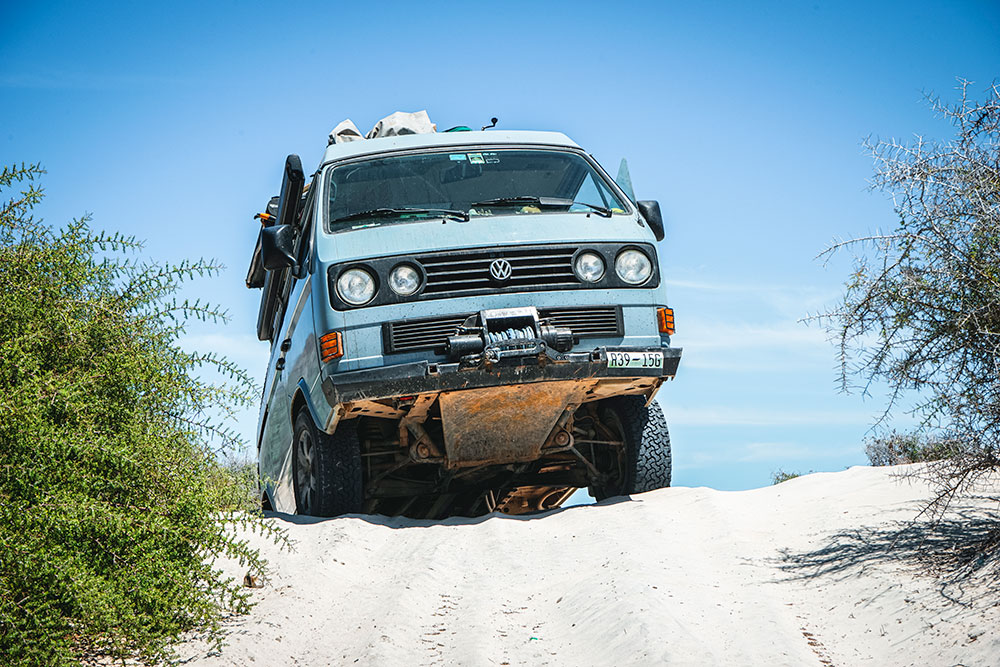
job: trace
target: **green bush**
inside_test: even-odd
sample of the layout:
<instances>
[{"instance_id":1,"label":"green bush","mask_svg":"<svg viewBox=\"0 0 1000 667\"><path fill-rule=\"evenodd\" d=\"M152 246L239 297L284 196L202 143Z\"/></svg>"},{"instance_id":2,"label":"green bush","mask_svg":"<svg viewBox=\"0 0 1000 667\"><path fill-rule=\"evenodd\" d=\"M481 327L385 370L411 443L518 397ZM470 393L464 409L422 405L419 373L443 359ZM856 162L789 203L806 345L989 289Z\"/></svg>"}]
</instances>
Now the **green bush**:
<instances>
[{"instance_id":1,"label":"green bush","mask_svg":"<svg viewBox=\"0 0 1000 667\"><path fill-rule=\"evenodd\" d=\"M926 436L915 433L898 433L894 431L887 435L877 436L867 440L865 451L872 466L886 466L943 460L951 458L960 453L959 441L945 438Z\"/></svg>"},{"instance_id":2,"label":"green bush","mask_svg":"<svg viewBox=\"0 0 1000 667\"><path fill-rule=\"evenodd\" d=\"M85 218L56 231L32 219L31 210L43 194L34 182L43 171L34 165L0 172L0 190L24 187L0 207L0 655L5 665L63 665L110 657L157 661L169 656L170 644L185 631L199 630L218 641L220 616L227 611L246 611L249 598L238 582L222 579L212 563L217 556L238 558L251 568L263 567L258 554L232 535L233 522L270 532L258 514L228 511L247 507L246 485L216 463L216 453L238 444L224 417L255 399L250 378L223 358L184 352L177 344L189 316L215 321L225 315L202 303L178 302L172 297L185 279L217 272L212 263L196 262L167 267L139 262L133 255L141 245L132 238L94 233ZM223 379L205 382L203 369Z\"/></svg>"},{"instance_id":3,"label":"green bush","mask_svg":"<svg viewBox=\"0 0 1000 667\"><path fill-rule=\"evenodd\" d=\"M795 471L791 472L787 472L782 469L779 469L772 473L771 480L772 485L776 485L794 478L800 477L802 473Z\"/></svg>"},{"instance_id":4,"label":"green bush","mask_svg":"<svg viewBox=\"0 0 1000 667\"><path fill-rule=\"evenodd\" d=\"M225 510L246 511L259 511L261 501L261 484L262 480L258 473L256 461L242 456L225 456L213 470L212 486L221 491L220 498L220 508Z\"/></svg>"}]
</instances>

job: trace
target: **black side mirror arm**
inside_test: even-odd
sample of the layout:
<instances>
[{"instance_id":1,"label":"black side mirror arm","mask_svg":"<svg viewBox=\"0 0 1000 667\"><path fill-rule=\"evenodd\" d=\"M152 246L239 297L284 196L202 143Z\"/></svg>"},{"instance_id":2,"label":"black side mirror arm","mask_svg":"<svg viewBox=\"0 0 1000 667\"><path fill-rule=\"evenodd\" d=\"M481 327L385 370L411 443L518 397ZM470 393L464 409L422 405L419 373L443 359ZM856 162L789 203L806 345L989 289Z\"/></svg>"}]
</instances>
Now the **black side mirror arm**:
<instances>
[{"instance_id":1,"label":"black side mirror arm","mask_svg":"<svg viewBox=\"0 0 1000 667\"><path fill-rule=\"evenodd\" d=\"M286 157L282 184L279 196L277 218L277 225L293 225L296 221L302 196L305 180L299 156L293 154Z\"/></svg>"}]
</instances>

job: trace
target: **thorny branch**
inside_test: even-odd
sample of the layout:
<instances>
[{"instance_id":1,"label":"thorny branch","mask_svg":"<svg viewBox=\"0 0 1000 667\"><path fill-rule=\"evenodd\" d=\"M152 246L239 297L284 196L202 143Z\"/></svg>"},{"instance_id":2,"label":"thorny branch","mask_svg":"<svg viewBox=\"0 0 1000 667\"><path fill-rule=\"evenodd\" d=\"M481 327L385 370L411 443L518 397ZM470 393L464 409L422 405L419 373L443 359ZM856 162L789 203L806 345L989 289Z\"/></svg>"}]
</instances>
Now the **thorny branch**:
<instances>
[{"instance_id":1,"label":"thorny branch","mask_svg":"<svg viewBox=\"0 0 1000 667\"><path fill-rule=\"evenodd\" d=\"M990 85L982 102L972 99L969 81L959 80L960 100L953 104L928 96L932 110L952 124L956 136L944 142L917 136L913 142L869 138L864 144L875 162L870 188L890 195L898 220L897 227L857 238L835 241L818 257L827 260L837 252L853 251L853 267L841 304L807 320L820 321L839 346L841 388L847 391L861 387L865 392L876 382L887 384L890 392L885 419L907 399L915 399L913 411L924 429L934 432L953 454L930 468L940 487L934 506L942 510L955 497L1000 470L1000 145L1000 85Z\"/></svg>"}]
</instances>

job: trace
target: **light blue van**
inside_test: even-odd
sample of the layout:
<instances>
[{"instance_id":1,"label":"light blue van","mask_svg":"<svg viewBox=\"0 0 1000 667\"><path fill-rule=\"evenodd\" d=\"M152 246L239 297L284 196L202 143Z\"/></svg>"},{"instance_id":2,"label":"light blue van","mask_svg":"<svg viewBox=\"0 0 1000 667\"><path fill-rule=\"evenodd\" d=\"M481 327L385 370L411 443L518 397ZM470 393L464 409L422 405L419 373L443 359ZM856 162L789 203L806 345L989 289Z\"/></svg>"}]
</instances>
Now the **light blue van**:
<instances>
[{"instance_id":1,"label":"light blue van","mask_svg":"<svg viewBox=\"0 0 1000 667\"><path fill-rule=\"evenodd\" d=\"M635 200L584 151L561 133L493 130L414 134L332 144L307 185L297 155L287 158L281 193L269 203L246 282L262 291L257 336L272 343L258 427L259 468L267 483L261 501L275 510L322 516L361 512L428 518L475 516L495 511L518 514L555 508L581 487L598 499L670 486L671 456L667 424L654 395L676 372L682 350L670 346L674 312L668 308L655 245L664 235L658 203Z\"/></svg>"}]
</instances>

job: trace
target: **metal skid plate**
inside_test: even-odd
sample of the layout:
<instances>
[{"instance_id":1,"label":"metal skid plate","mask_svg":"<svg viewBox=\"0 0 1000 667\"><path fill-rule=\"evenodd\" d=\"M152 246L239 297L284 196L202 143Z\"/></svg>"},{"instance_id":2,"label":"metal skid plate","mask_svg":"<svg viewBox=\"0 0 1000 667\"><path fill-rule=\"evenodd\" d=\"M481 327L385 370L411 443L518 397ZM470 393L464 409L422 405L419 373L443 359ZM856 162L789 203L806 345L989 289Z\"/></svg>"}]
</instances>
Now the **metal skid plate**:
<instances>
[{"instance_id":1,"label":"metal skid plate","mask_svg":"<svg viewBox=\"0 0 1000 667\"><path fill-rule=\"evenodd\" d=\"M579 382L542 382L533 384L510 385L440 393L440 406L448 467L531 461L539 457L542 446L552 431L558 419L578 393Z\"/></svg>"}]
</instances>

